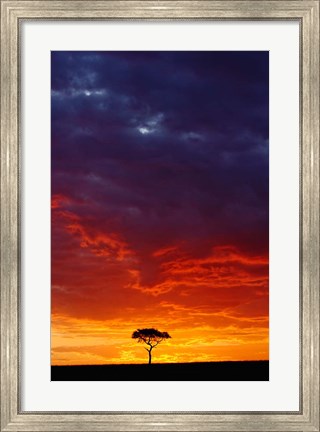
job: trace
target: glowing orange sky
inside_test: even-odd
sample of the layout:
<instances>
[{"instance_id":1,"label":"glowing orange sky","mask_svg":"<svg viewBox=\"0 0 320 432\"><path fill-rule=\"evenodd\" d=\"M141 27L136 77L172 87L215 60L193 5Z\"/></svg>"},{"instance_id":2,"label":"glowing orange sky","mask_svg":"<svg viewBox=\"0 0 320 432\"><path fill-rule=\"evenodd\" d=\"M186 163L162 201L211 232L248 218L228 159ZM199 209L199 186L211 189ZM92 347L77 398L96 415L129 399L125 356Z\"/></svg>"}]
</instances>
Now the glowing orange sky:
<instances>
[{"instance_id":1,"label":"glowing orange sky","mask_svg":"<svg viewBox=\"0 0 320 432\"><path fill-rule=\"evenodd\" d=\"M97 229L87 228L80 217L63 208L66 198L54 196L52 202L53 232L59 231L60 238L64 237L58 256L53 262L53 268L60 269L54 277L52 303L52 364L90 364L146 362L146 354L141 345L130 339L133 330L147 326L170 332L172 339L164 342L154 350L154 362L174 362L259 359L268 359L268 257L242 254L231 245L213 247L210 255L204 258L192 258L185 256L178 246L155 250L149 259L159 270L158 280L149 284L142 283L135 252L113 233L102 233Z\"/></svg>"},{"instance_id":2,"label":"glowing orange sky","mask_svg":"<svg viewBox=\"0 0 320 432\"><path fill-rule=\"evenodd\" d=\"M171 334L171 339L164 341L153 350L153 362L180 362L269 359L269 341L268 168L268 53L260 52L147 53L69 52L52 52L52 257L52 317L52 364L147 363L147 351L130 336L137 328L153 327Z\"/></svg>"}]
</instances>

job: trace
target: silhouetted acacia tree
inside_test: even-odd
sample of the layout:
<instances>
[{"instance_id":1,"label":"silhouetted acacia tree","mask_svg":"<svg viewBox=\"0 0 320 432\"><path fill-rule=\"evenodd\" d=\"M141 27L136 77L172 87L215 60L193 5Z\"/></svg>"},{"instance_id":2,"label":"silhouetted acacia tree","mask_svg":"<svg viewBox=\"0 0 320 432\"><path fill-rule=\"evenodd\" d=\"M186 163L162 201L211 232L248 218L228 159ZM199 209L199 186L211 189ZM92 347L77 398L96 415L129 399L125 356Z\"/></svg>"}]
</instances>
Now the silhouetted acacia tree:
<instances>
[{"instance_id":1,"label":"silhouetted acacia tree","mask_svg":"<svg viewBox=\"0 0 320 432\"><path fill-rule=\"evenodd\" d=\"M143 342L147 344L149 348L144 347L148 351L149 357L149 364L151 364L151 353L152 349L165 339L171 338L171 336L166 332L161 332L156 329L152 328L147 328L143 329L139 329L133 332L132 337L134 339L138 339L139 343Z\"/></svg>"}]
</instances>

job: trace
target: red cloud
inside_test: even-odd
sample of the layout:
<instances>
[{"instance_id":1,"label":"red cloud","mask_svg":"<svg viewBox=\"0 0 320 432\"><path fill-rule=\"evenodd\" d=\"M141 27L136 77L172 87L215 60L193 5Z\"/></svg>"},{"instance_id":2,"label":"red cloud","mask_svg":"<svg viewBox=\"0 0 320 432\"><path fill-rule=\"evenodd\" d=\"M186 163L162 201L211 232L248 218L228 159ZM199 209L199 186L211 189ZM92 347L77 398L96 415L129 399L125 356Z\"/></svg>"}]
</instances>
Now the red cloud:
<instances>
[{"instance_id":1,"label":"red cloud","mask_svg":"<svg viewBox=\"0 0 320 432\"><path fill-rule=\"evenodd\" d=\"M91 227L83 218L74 212L64 209L62 205L71 203L71 199L62 195L55 195L52 200L52 218L55 224L58 225L63 226L68 233L79 239L79 246L82 248L87 248L94 254L98 256L112 257L120 261L134 254L125 241L116 233L108 233L100 231L98 227Z\"/></svg>"}]
</instances>

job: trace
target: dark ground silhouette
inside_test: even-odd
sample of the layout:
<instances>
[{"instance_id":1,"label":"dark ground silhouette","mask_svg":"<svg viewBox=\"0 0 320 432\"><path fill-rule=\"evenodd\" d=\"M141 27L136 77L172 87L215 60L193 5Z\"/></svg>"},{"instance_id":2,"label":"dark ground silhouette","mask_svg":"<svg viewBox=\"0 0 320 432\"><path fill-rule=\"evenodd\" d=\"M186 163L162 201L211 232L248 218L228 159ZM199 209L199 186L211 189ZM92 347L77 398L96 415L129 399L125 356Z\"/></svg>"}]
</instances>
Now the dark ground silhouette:
<instances>
[{"instance_id":1,"label":"dark ground silhouette","mask_svg":"<svg viewBox=\"0 0 320 432\"><path fill-rule=\"evenodd\" d=\"M188 363L144 364L98 365L76 366L51 366L51 381L269 381L269 361L231 361L229 362L210 362Z\"/></svg>"}]
</instances>

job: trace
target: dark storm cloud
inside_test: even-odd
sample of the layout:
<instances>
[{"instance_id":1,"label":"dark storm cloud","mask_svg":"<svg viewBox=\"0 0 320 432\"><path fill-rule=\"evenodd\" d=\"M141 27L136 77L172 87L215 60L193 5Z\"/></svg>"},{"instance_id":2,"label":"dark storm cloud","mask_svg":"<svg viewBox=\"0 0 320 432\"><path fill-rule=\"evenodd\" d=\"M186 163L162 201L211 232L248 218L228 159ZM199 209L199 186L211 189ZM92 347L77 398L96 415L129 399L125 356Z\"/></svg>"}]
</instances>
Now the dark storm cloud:
<instances>
[{"instance_id":1,"label":"dark storm cloud","mask_svg":"<svg viewBox=\"0 0 320 432\"><path fill-rule=\"evenodd\" d=\"M184 243L184 247L205 254L216 244L234 244L248 251L266 251L268 247L268 52L52 52L52 193L73 197L66 208L79 214L89 227L120 233L130 247L142 256L146 256L157 248Z\"/></svg>"}]
</instances>

